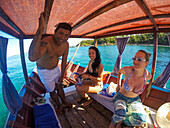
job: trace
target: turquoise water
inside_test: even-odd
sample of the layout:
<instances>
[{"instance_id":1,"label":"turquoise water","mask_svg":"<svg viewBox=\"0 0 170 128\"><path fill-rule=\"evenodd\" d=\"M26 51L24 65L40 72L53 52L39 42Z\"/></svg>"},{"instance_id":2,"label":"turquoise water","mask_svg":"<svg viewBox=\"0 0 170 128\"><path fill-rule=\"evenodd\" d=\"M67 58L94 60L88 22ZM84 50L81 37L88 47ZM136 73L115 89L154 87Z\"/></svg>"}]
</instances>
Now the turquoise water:
<instances>
[{"instance_id":1,"label":"turquoise water","mask_svg":"<svg viewBox=\"0 0 170 128\"><path fill-rule=\"evenodd\" d=\"M21 64L20 57L19 55L15 55L17 56L8 57L7 61L8 70L8 74L18 92L24 83L24 76L23 76ZM113 45L114 46L98 46L99 50L100 50L102 62L104 66L105 71L112 71L117 58L118 54L117 46ZM148 71L151 72L152 61L153 53L153 46L147 46L131 45L127 45L124 52L122 56L122 67L132 65L132 59L131 59L138 50L142 49L152 54L151 59L147 68ZM163 47L159 46L158 49L158 54L156 71L155 78L162 73L163 70L170 60L170 47ZM87 66L87 65L89 61L88 52L88 48L90 47L80 47L77 52L73 60L73 62L77 64L80 63L81 63L82 66ZM8 111L4 103L2 96L2 89L0 85L0 127L0 128L4 127L5 122L8 114ZM29 75L35 66L35 63L30 62L28 59L28 55L26 53L25 59L26 57L26 62L28 73ZM68 60L70 60L74 53L76 49L77 48L70 48L69 51ZM2 75L1 71L0 74L0 83L1 85L2 79L1 81ZM170 89L170 79L167 84L167 85Z\"/></svg>"}]
</instances>

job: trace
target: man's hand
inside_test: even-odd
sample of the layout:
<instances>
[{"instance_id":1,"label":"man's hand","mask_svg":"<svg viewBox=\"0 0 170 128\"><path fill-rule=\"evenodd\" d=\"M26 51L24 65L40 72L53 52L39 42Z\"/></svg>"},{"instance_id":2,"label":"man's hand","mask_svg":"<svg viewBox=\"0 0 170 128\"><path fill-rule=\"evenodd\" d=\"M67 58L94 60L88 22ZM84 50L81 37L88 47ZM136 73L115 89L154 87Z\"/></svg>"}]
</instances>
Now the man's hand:
<instances>
[{"instance_id":1,"label":"man's hand","mask_svg":"<svg viewBox=\"0 0 170 128\"><path fill-rule=\"evenodd\" d=\"M61 75L58 80L60 85L61 83L62 85L61 79Z\"/></svg>"},{"instance_id":2,"label":"man's hand","mask_svg":"<svg viewBox=\"0 0 170 128\"><path fill-rule=\"evenodd\" d=\"M40 15L39 20L39 28L42 30L44 30L45 26L44 13L43 11Z\"/></svg>"}]
</instances>

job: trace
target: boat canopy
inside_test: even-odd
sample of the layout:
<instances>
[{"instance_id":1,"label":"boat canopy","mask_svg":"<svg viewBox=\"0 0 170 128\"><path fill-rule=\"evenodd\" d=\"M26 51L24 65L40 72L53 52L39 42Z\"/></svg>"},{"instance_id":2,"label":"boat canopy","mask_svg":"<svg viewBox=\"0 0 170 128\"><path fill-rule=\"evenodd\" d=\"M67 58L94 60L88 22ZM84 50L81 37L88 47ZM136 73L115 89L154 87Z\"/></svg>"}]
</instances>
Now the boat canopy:
<instances>
[{"instance_id":1,"label":"boat canopy","mask_svg":"<svg viewBox=\"0 0 170 128\"><path fill-rule=\"evenodd\" d=\"M41 12L46 11L46 31L43 33L49 35L53 34L56 25L61 22L66 22L71 24L73 28L72 32L71 37L78 38L99 38L111 36L123 35L143 33L153 33L154 29L157 32L170 32L170 0L21 0L4 0L0 0L0 30L13 36L17 38L32 38L35 34L39 24L39 17Z\"/></svg>"}]
</instances>

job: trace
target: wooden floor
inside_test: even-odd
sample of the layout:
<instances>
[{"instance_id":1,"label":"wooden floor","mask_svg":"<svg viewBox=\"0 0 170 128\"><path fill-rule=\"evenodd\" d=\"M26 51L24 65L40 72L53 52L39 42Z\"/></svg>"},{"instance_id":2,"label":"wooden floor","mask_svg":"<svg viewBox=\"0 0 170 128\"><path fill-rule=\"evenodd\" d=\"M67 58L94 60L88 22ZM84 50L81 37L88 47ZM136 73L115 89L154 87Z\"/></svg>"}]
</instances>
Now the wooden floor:
<instances>
[{"instance_id":1,"label":"wooden floor","mask_svg":"<svg viewBox=\"0 0 170 128\"><path fill-rule=\"evenodd\" d=\"M71 103L77 106L74 108L68 109L70 108L65 108L64 107L65 113L58 115L60 114L57 114L61 125L64 128L108 128L110 124L111 120L111 115L112 117L113 113L105 108L97 102L95 101L94 101L89 105L85 107L83 107L75 101L79 98L79 96L76 92L67 96L66 97L67 100Z\"/></svg>"}]
</instances>

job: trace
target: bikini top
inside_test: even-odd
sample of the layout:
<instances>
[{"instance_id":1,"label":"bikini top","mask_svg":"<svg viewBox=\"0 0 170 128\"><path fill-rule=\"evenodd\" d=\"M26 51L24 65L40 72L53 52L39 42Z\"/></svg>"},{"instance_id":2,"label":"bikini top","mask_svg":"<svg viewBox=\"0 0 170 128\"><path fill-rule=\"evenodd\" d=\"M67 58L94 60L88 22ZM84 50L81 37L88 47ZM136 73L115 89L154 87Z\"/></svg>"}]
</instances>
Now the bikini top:
<instances>
[{"instance_id":1,"label":"bikini top","mask_svg":"<svg viewBox=\"0 0 170 128\"><path fill-rule=\"evenodd\" d=\"M93 71L92 64L94 61L93 61L89 63L87 71L88 74L95 77L98 77L98 72Z\"/></svg>"},{"instance_id":2,"label":"bikini top","mask_svg":"<svg viewBox=\"0 0 170 128\"><path fill-rule=\"evenodd\" d=\"M144 72L144 85L142 89L136 92L132 91L130 92L132 92L138 95L142 93L144 91L146 84L146 74ZM132 74L134 70L135 69L133 69L127 80L124 82L124 89L128 91L130 91L130 88L128 82L128 81Z\"/></svg>"},{"instance_id":3,"label":"bikini top","mask_svg":"<svg viewBox=\"0 0 170 128\"><path fill-rule=\"evenodd\" d=\"M89 71L89 75L96 77L98 77L98 73L96 72L90 73Z\"/></svg>"}]
</instances>

